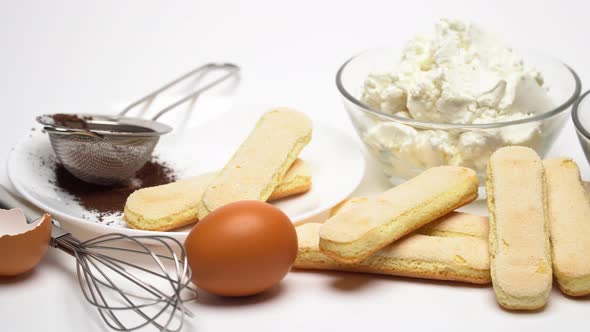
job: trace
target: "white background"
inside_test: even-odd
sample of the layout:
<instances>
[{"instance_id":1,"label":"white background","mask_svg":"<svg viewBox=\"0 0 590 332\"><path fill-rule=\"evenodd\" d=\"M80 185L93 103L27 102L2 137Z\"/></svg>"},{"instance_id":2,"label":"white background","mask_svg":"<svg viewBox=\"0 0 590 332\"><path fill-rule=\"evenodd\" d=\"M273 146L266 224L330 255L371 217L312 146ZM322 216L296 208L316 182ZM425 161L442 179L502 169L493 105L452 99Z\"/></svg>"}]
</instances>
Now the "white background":
<instances>
[{"instance_id":1,"label":"white background","mask_svg":"<svg viewBox=\"0 0 590 332\"><path fill-rule=\"evenodd\" d=\"M234 61L243 67L242 81L233 108L247 113L240 105L262 104L291 106L309 113L314 119L347 129L354 135L335 88L334 75L340 64L353 54L373 46L402 43L418 31L428 30L439 16L472 19L515 45L532 48L552 54L571 65L584 81L590 80L590 52L587 35L590 27L588 2L584 1L324 1L114 1L12 1L0 0L0 177L5 184L4 159L10 149L33 125L33 114L58 112L113 112L123 103L137 97L171 77L206 61ZM491 288L399 278L338 273L291 272L276 289L257 297L228 300L202 294L201 302L190 306L196 314L186 331L354 331L428 329L463 331L587 330L590 299L572 300L554 290L547 309L534 313L509 313L497 305ZM20 278L0 281L0 331L101 331L105 329L96 312L84 303L77 288L72 258L51 249L41 265L32 273ZM577 142L572 124L568 122L550 155L569 155L578 162L586 179L590 178L590 171ZM386 181L370 161L366 179L357 193L376 192L386 187ZM208 110L196 108L204 115L197 121L204 121ZM482 214L486 211L479 205L471 209Z\"/></svg>"}]
</instances>

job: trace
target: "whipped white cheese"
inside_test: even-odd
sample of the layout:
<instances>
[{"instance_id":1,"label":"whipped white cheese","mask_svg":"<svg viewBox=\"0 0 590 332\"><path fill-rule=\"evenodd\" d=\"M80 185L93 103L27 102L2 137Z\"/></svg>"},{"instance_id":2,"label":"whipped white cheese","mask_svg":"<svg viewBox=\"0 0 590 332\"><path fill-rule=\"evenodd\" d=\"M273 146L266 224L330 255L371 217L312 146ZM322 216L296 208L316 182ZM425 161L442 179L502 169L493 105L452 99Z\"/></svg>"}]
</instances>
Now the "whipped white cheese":
<instances>
[{"instance_id":1,"label":"whipped white cheese","mask_svg":"<svg viewBox=\"0 0 590 332\"><path fill-rule=\"evenodd\" d=\"M542 74L524 64L523 59L495 37L472 24L454 20L442 19L437 23L433 34L418 36L411 40L403 51L400 61L391 71L370 74L365 82L361 100L372 108L388 113L429 122L456 124L474 124L503 122L525 118L550 110L554 105L544 88ZM468 166L480 171L484 168L491 153L501 146L509 144L532 146L540 139L540 127L536 123L502 129L479 131L422 130L401 124L389 122L378 124L369 130L364 138L368 145L383 153L390 152L413 168L424 168L444 164Z\"/></svg>"}]
</instances>

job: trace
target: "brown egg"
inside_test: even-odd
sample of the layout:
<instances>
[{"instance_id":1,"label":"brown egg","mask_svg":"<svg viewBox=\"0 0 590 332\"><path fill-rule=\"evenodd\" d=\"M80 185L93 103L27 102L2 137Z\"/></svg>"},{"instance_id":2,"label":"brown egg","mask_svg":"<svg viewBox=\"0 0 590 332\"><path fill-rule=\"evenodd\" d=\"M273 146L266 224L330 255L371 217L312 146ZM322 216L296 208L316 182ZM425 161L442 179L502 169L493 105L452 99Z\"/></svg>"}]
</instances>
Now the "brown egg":
<instances>
[{"instance_id":1,"label":"brown egg","mask_svg":"<svg viewBox=\"0 0 590 332\"><path fill-rule=\"evenodd\" d=\"M51 217L47 214L33 223L27 224L26 220L23 213L20 209L4 210L0 210L0 276L15 276L26 272L34 268L39 262L47 250L51 235Z\"/></svg>"},{"instance_id":2,"label":"brown egg","mask_svg":"<svg viewBox=\"0 0 590 332\"><path fill-rule=\"evenodd\" d=\"M192 229L185 242L189 264L192 271L192 280L198 287L211 293L226 296L243 296L252 295L268 289L283 279L293 265L297 252L297 236L292 222L281 210L267 203L256 201L241 201L228 204L217 209L204 218Z\"/></svg>"}]
</instances>

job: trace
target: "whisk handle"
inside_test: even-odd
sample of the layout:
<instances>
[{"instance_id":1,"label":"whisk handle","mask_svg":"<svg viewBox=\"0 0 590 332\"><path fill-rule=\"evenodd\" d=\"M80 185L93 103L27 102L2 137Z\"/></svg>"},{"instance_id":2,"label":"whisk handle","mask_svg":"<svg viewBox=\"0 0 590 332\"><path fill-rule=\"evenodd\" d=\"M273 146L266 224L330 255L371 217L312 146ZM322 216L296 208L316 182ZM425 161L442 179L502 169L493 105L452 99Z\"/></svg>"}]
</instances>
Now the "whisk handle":
<instances>
[{"instance_id":1,"label":"whisk handle","mask_svg":"<svg viewBox=\"0 0 590 332\"><path fill-rule=\"evenodd\" d=\"M65 236L70 235L70 233L64 230L58 225L56 221L52 220L52 225L53 223L51 236L52 238L52 245L53 247L57 247L57 241L61 238Z\"/></svg>"},{"instance_id":2,"label":"whisk handle","mask_svg":"<svg viewBox=\"0 0 590 332\"><path fill-rule=\"evenodd\" d=\"M154 98L161 93L186 80L196 75L203 74L216 70L224 70L227 72L222 76L213 81L208 83L193 91L160 110L152 119L154 121L172 109L197 96L229 78L239 73L240 69L238 65L231 63L208 63L198 67L182 75L167 83L163 86L151 92L147 95L134 102L129 105L119 113L121 117L137 106Z\"/></svg>"},{"instance_id":3,"label":"whisk handle","mask_svg":"<svg viewBox=\"0 0 590 332\"><path fill-rule=\"evenodd\" d=\"M61 250L73 256L76 256L76 245L80 242L68 232L61 228L59 224L56 220L52 219L52 230L50 244L53 247Z\"/></svg>"}]
</instances>

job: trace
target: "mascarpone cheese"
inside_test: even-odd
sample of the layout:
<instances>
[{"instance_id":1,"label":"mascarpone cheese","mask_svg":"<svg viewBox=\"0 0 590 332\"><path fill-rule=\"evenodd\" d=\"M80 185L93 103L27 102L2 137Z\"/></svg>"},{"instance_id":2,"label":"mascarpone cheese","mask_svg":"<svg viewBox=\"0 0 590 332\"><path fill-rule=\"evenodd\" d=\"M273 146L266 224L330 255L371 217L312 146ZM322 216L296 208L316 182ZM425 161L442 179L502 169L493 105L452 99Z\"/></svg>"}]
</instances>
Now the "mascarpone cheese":
<instances>
[{"instance_id":1,"label":"mascarpone cheese","mask_svg":"<svg viewBox=\"0 0 590 332\"><path fill-rule=\"evenodd\" d=\"M526 118L552 109L554 105L544 88L542 75L532 68L525 65L522 58L491 34L470 23L446 19L442 19L437 23L433 34L416 37L408 43L397 66L389 71L369 74L365 82L361 100L372 108L388 113L428 122L455 124L475 124L503 122ZM534 123L482 131L464 130L424 130L393 122L385 122L376 125L368 130L364 138L368 145L381 154L389 152L396 160L403 159L409 168L426 168L444 164L467 166L482 172L491 153L503 145L522 145L533 146L540 141L541 127Z\"/></svg>"}]
</instances>

